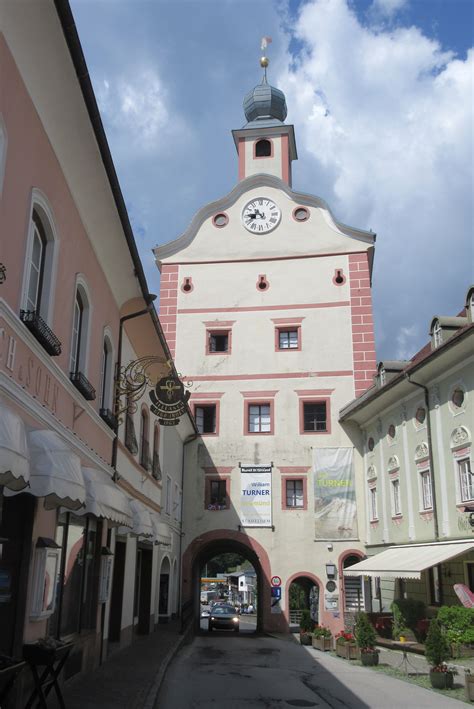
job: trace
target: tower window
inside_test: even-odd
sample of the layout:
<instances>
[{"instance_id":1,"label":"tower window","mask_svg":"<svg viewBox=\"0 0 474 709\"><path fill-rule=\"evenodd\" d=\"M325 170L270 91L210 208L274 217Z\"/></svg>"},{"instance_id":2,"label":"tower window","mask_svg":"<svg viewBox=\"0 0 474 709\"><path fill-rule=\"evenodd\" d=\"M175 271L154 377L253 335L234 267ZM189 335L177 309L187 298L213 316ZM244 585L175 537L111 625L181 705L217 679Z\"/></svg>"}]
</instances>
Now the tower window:
<instances>
[{"instance_id":1,"label":"tower window","mask_svg":"<svg viewBox=\"0 0 474 709\"><path fill-rule=\"evenodd\" d=\"M271 157L272 153L272 145L270 141L265 139L262 139L257 142L255 146L255 157L259 158L264 157Z\"/></svg>"}]
</instances>

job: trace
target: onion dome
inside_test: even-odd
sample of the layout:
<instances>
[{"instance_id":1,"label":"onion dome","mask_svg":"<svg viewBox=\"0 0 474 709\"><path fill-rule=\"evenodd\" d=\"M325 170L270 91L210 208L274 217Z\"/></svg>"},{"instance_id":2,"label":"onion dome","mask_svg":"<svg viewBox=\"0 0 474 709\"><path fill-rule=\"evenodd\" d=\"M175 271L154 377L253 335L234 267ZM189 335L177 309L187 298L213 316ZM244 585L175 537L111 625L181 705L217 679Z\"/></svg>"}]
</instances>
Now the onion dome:
<instances>
[{"instance_id":1,"label":"onion dome","mask_svg":"<svg viewBox=\"0 0 474 709\"><path fill-rule=\"evenodd\" d=\"M265 76L262 83L253 88L244 98L243 107L246 118L249 123L263 120L268 121L275 120L281 123L285 121L287 114L287 109L285 96L282 91L270 85L266 81Z\"/></svg>"}]
</instances>

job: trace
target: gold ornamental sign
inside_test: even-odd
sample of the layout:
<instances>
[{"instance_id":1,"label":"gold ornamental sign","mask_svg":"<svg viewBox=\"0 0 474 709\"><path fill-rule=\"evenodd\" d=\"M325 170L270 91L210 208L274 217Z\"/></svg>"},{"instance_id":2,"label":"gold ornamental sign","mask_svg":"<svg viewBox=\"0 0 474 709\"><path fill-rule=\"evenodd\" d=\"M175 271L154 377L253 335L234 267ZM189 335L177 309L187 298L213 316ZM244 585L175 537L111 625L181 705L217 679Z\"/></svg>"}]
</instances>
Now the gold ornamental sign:
<instances>
[{"instance_id":1,"label":"gold ornamental sign","mask_svg":"<svg viewBox=\"0 0 474 709\"><path fill-rule=\"evenodd\" d=\"M166 426L173 426L178 424L181 416L186 413L187 403L190 396L190 392L185 390L184 386L178 377L171 374L160 379L153 390L148 393L152 403L150 407L153 414L158 417L159 423Z\"/></svg>"}]
</instances>

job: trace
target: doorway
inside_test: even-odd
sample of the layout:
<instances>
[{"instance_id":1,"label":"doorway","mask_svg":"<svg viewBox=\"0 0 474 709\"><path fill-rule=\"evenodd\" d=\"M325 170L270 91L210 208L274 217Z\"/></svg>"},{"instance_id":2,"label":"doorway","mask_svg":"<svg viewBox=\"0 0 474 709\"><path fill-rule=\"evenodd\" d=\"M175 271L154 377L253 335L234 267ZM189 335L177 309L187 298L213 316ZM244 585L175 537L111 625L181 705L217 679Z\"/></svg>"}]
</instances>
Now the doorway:
<instances>
[{"instance_id":1,"label":"doorway","mask_svg":"<svg viewBox=\"0 0 474 709\"><path fill-rule=\"evenodd\" d=\"M292 579L289 588L289 621L290 627L298 627L304 610L310 610L310 615L315 624L319 624L320 610L320 586L313 579L307 576L302 575Z\"/></svg>"},{"instance_id":2,"label":"doorway","mask_svg":"<svg viewBox=\"0 0 474 709\"><path fill-rule=\"evenodd\" d=\"M117 540L115 545L113 574L110 609L109 626L109 642L120 642L122 614L124 585L125 564L126 552L126 542Z\"/></svg>"},{"instance_id":3,"label":"doorway","mask_svg":"<svg viewBox=\"0 0 474 709\"><path fill-rule=\"evenodd\" d=\"M159 623L168 622L169 618L169 602L170 580L170 563L168 557L164 557L162 561L159 579L159 602L158 606L159 618Z\"/></svg>"}]
</instances>

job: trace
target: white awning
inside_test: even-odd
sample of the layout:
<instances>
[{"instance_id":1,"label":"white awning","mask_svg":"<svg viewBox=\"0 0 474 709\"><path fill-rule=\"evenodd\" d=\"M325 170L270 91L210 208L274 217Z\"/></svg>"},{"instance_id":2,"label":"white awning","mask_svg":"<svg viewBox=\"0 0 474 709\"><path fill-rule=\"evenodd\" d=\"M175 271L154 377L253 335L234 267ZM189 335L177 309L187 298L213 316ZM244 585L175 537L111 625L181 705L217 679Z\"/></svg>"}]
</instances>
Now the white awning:
<instances>
[{"instance_id":1,"label":"white awning","mask_svg":"<svg viewBox=\"0 0 474 709\"><path fill-rule=\"evenodd\" d=\"M133 528L133 519L129 499L113 481L107 473L93 468L86 467L82 467L82 472L85 483L86 491L86 507L78 513L81 514L92 514L99 518L103 518L116 525Z\"/></svg>"},{"instance_id":2,"label":"white awning","mask_svg":"<svg viewBox=\"0 0 474 709\"><path fill-rule=\"evenodd\" d=\"M344 576L363 576L389 578L421 579L421 573L431 567L466 553L474 549L474 540L470 541L459 541L393 546L358 563L344 570Z\"/></svg>"},{"instance_id":3,"label":"white awning","mask_svg":"<svg viewBox=\"0 0 474 709\"><path fill-rule=\"evenodd\" d=\"M37 497L45 497L45 508L50 509L61 506L71 510L77 510L84 506L86 498L85 486L81 468L80 458L70 450L59 434L50 430L36 430L29 433L28 438L28 444L30 452L30 492Z\"/></svg>"},{"instance_id":4,"label":"white awning","mask_svg":"<svg viewBox=\"0 0 474 709\"><path fill-rule=\"evenodd\" d=\"M130 500L130 507L132 511L133 522L132 533L137 536L150 537L154 537L154 529L152 523L150 512L142 503L136 500Z\"/></svg>"},{"instance_id":5,"label":"white awning","mask_svg":"<svg viewBox=\"0 0 474 709\"><path fill-rule=\"evenodd\" d=\"M15 491L22 491L28 484L30 473L29 454L24 423L21 417L1 402L0 409L0 485Z\"/></svg>"},{"instance_id":6,"label":"white awning","mask_svg":"<svg viewBox=\"0 0 474 709\"><path fill-rule=\"evenodd\" d=\"M152 523L154 531L154 541L161 545L171 548L172 542L172 536L167 523L161 522L156 514L152 514Z\"/></svg>"}]
</instances>

